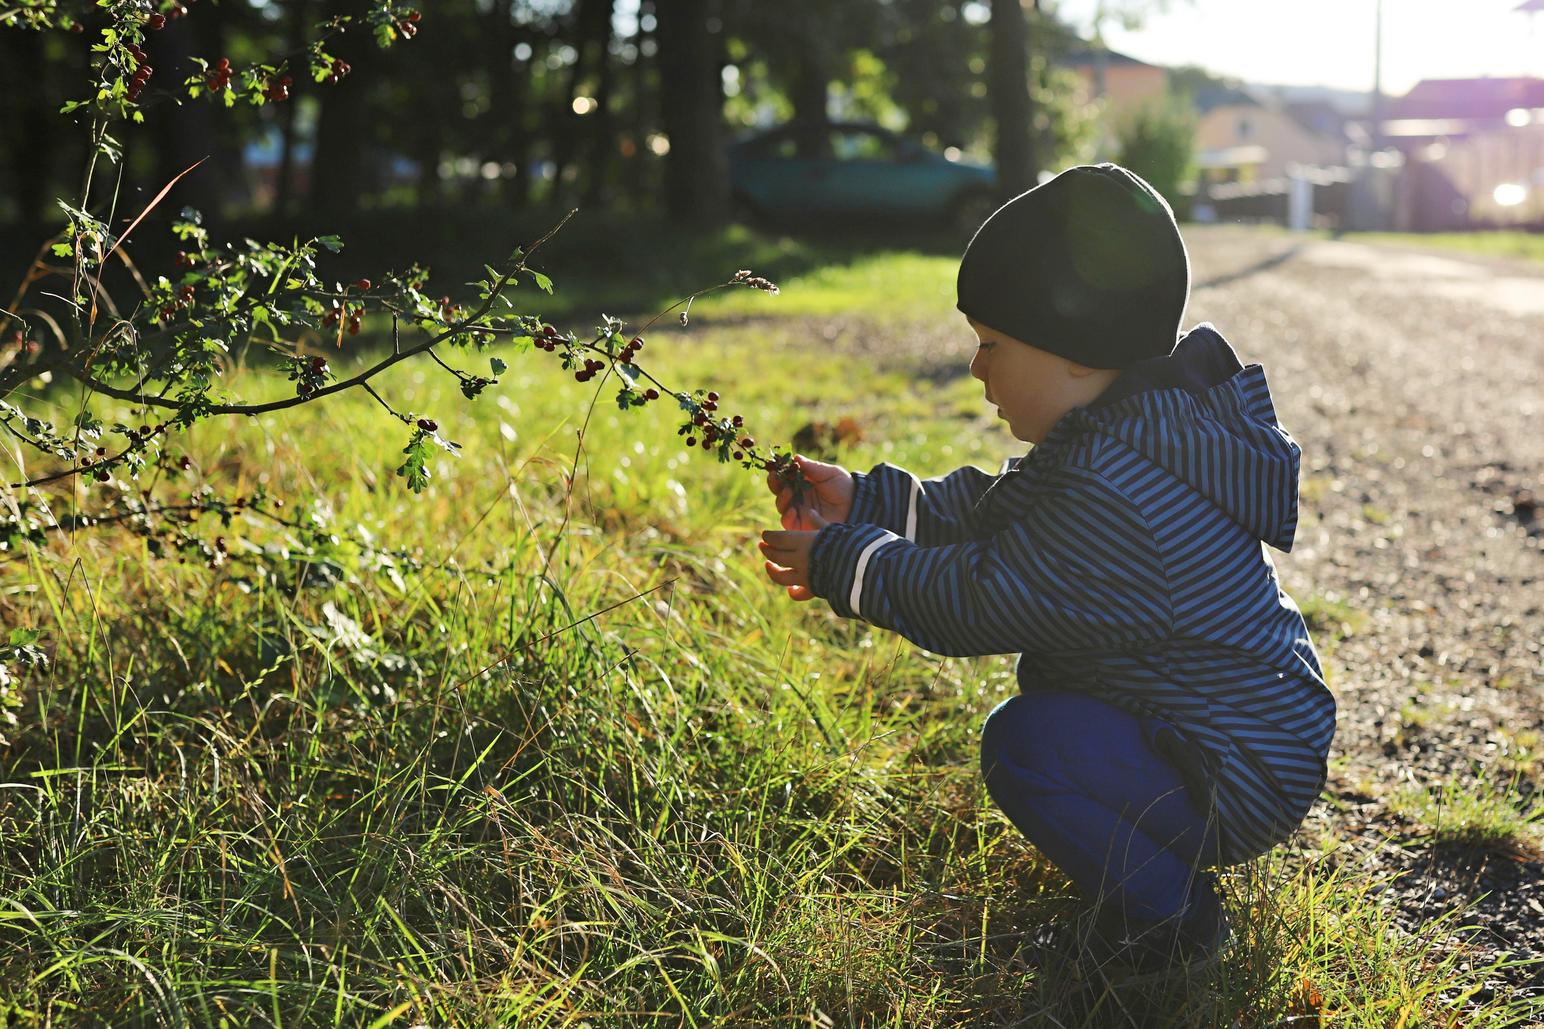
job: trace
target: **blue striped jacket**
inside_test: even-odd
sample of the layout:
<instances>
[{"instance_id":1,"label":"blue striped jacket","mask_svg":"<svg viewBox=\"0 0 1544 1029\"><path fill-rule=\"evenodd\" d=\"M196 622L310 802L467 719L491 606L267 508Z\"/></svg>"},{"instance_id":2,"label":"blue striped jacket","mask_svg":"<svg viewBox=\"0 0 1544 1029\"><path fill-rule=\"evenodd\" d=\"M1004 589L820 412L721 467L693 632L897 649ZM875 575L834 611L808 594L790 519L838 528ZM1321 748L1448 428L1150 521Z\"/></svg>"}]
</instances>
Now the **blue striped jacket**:
<instances>
[{"instance_id":1,"label":"blue striped jacket","mask_svg":"<svg viewBox=\"0 0 1544 1029\"><path fill-rule=\"evenodd\" d=\"M1300 448L1278 422L1261 365L1243 366L1222 336L1205 323L1184 336L1172 355L1129 367L1095 403L1069 411L1025 457L1010 459L996 477L971 466L925 482L888 463L854 475L856 491L849 521L820 529L811 552L811 588L839 614L889 628L927 650L953 657L1020 652L1016 673L1021 689L1083 690L1124 708L1166 719L1187 740L1192 788L1208 790L1214 803L1224 864L1248 860L1283 840L1298 826L1323 787L1336 710L1303 618L1280 584L1265 544L1288 552L1296 530Z\"/></svg>"}]
</instances>

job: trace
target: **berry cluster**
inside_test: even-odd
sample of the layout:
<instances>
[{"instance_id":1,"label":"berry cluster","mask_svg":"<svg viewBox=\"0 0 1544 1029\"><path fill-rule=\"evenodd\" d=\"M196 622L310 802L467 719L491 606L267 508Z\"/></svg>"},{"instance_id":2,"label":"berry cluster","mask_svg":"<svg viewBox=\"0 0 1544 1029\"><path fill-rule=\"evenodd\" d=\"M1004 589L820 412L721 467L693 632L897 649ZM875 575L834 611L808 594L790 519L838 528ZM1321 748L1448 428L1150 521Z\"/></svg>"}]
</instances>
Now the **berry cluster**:
<instances>
[{"instance_id":1,"label":"berry cluster","mask_svg":"<svg viewBox=\"0 0 1544 1029\"><path fill-rule=\"evenodd\" d=\"M162 307L159 313L160 320L164 323L169 323L179 311L186 309L193 304L195 296L195 287L189 284L181 286L174 299Z\"/></svg>"},{"instance_id":2,"label":"berry cluster","mask_svg":"<svg viewBox=\"0 0 1544 1029\"><path fill-rule=\"evenodd\" d=\"M352 69L348 62L340 59L334 61L328 66L329 70L325 78L326 82L331 85L337 84L340 80L348 75Z\"/></svg>"},{"instance_id":3,"label":"berry cluster","mask_svg":"<svg viewBox=\"0 0 1544 1029\"><path fill-rule=\"evenodd\" d=\"M296 382L297 396L308 397L326 384L329 372L326 358L321 355L316 355L308 359L296 358L289 371L289 377Z\"/></svg>"},{"instance_id":4,"label":"berry cluster","mask_svg":"<svg viewBox=\"0 0 1544 1029\"><path fill-rule=\"evenodd\" d=\"M549 352L553 352L557 349L558 341L562 338L562 334L553 326L549 324L542 326L540 330L541 334L535 341L537 348Z\"/></svg>"},{"instance_id":5,"label":"berry cluster","mask_svg":"<svg viewBox=\"0 0 1544 1029\"><path fill-rule=\"evenodd\" d=\"M153 74L154 69L149 63L147 54L136 44L129 44L126 48L135 61L135 68L131 76L130 82L126 90L126 97L129 102L136 102L148 81Z\"/></svg>"},{"instance_id":6,"label":"berry cluster","mask_svg":"<svg viewBox=\"0 0 1544 1029\"><path fill-rule=\"evenodd\" d=\"M173 4L163 12L152 12L146 18L146 26L152 30L159 30L165 27L168 20L173 20L183 17L188 13L186 8L181 2Z\"/></svg>"},{"instance_id":7,"label":"berry cluster","mask_svg":"<svg viewBox=\"0 0 1544 1029\"><path fill-rule=\"evenodd\" d=\"M217 93L226 89L229 85L232 73L231 63L228 57L221 57L215 68L205 79L205 83L210 93Z\"/></svg>"},{"instance_id":8,"label":"berry cluster","mask_svg":"<svg viewBox=\"0 0 1544 1029\"><path fill-rule=\"evenodd\" d=\"M289 91L294 82L290 75L284 75L279 77L269 79L264 92L265 98L270 102L282 102L289 99Z\"/></svg>"},{"instance_id":9,"label":"berry cluster","mask_svg":"<svg viewBox=\"0 0 1544 1029\"><path fill-rule=\"evenodd\" d=\"M360 330L362 318L365 309L363 305L356 306L345 304L339 304L336 299L323 317L323 326L328 327L345 322L349 335L357 335Z\"/></svg>"},{"instance_id":10,"label":"berry cluster","mask_svg":"<svg viewBox=\"0 0 1544 1029\"><path fill-rule=\"evenodd\" d=\"M397 22L397 27L404 38L411 39L415 36L418 29L418 23L421 19L421 12L415 9L409 11L406 16Z\"/></svg>"},{"instance_id":11,"label":"berry cluster","mask_svg":"<svg viewBox=\"0 0 1544 1029\"><path fill-rule=\"evenodd\" d=\"M738 430L744 426L744 418L739 413L727 419L713 417L717 410L719 397L716 391L709 391L703 400L696 404L692 416L691 423L678 429L678 435L686 435L685 446L695 447L698 442L694 434L699 428L702 433L702 445L704 449L716 446L739 447L732 451L732 458L742 462L745 458L744 450L754 449L756 442L753 437L739 435Z\"/></svg>"}]
</instances>

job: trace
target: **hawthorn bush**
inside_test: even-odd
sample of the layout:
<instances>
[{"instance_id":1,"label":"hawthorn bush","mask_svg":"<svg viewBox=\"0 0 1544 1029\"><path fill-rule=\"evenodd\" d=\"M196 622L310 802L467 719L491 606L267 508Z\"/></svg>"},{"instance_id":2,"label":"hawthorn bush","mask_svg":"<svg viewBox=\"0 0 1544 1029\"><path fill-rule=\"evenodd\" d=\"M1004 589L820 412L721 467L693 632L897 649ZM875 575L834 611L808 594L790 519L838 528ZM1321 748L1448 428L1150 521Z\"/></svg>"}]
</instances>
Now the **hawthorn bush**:
<instances>
[{"instance_id":1,"label":"hawthorn bush","mask_svg":"<svg viewBox=\"0 0 1544 1029\"><path fill-rule=\"evenodd\" d=\"M90 38L95 78L88 95L64 105L63 116L89 116L91 154L80 197L58 202L68 221L36 256L11 306L0 314L0 424L18 449L17 467L35 469L0 487L0 552L39 543L60 527L118 526L144 535L156 553L174 551L218 562L221 550L187 529L197 509L228 506L268 509L283 502L258 494L224 500L206 495L177 496L173 485L188 460L170 452L171 438L202 420L280 412L360 388L408 430L398 475L415 494L428 484L428 459L437 447L454 454L462 445L443 436L432 413L403 410L370 384L378 374L404 360L426 357L455 380L467 402L498 383L505 364L496 357L475 371L457 365L496 342L555 355L579 383L615 384L615 403L625 411L670 397L681 409L684 444L752 469L776 470L801 486L789 452L758 444L739 415L723 414L715 391L671 389L638 361L650 323L631 333L618 318L602 315L592 333L565 331L517 308L510 291L527 282L550 295L554 284L529 262L552 233L489 264L465 297L431 296L425 267L342 283L326 279L319 266L344 243L334 235L293 243L215 243L199 212L185 207L170 224L180 247L172 267L158 272L135 266L125 243L154 209L174 202L179 174L118 232L117 194L103 187L103 168L124 156L112 129L125 120L142 122L149 101L269 104L287 102L293 74L335 84L352 69L327 51L328 41L347 31L368 30L383 48L414 37L423 18L418 10L389 0L371 0L361 15L330 18L307 49L237 68L224 56L201 56L166 76L176 83L159 92L142 43L170 19L196 15L179 2L14 0L0 3L0 24L24 31L66 31ZM327 354L361 331L366 317L390 324L391 352L348 378L334 376ZM249 362L278 366L294 386L293 396L259 400L231 396L222 386L225 370ZM79 412L65 425L30 412L25 388L69 380L85 387ZM714 289L741 286L777 293L770 281L744 270L675 304L685 324L693 298ZM98 411L107 400L133 405L134 421L106 421ZM116 260L128 273L129 293L109 286L109 269Z\"/></svg>"}]
</instances>

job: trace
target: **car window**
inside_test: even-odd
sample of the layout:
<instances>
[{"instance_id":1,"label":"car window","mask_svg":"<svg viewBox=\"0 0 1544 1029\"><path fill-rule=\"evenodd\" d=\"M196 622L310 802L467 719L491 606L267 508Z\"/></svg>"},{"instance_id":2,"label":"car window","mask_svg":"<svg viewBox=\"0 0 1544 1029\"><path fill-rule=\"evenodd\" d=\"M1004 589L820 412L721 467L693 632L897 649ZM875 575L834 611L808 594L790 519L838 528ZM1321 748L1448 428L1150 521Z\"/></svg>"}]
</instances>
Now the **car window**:
<instances>
[{"instance_id":1,"label":"car window","mask_svg":"<svg viewBox=\"0 0 1544 1029\"><path fill-rule=\"evenodd\" d=\"M832 153L838 160L857 161L894 161L897 157L897 140L892 137L869 131L837 130L831 133Z\"/></svg>"}]
</instances>

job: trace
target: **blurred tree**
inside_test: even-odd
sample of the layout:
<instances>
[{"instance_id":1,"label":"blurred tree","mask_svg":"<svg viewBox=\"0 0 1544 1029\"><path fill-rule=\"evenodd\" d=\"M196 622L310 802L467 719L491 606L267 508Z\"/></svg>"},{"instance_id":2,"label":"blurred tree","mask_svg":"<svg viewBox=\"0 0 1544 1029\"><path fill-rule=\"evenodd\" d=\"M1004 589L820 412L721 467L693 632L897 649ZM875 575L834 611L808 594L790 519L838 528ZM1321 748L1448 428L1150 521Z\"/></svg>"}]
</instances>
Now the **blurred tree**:
<instances>
[{"instance_id":1,"label":"blurred tree","mask_svg":"<svg viewBox=\"0 0 1544 1029\"><path fill-rule=\"evenodd\" d=\"M995 157L999 192L1004 200L1034 186L1038 170L1031 142L1032 114L1029 75L1029 42L1024 0L991 0L990 53L987 63L992 112L996 133ZM1032 9L1038 9L1038 0L1027 0Z\"/></svg>"},{"instance_id":2,"label":"blurred tree","mask_svg":"<svg viewBox=\"0 0 1544 1029\"><path fill-rule=\"evenodd\" d=\"M296 117L304 98L312 91L308 75L292 76L293 83L290 89L290 102L283 104L279 119L281 152L275 194L274 210L282 218L290 209L294 192L296 145ZM310 24L317 11L315 0L290 0L284 13L287 24L286 51L291 54L301 54L309 40ZM198 110L208 112L208 105L196 105Z\"/></svg>"},{"instance_id":3,"label":"blurred tree","mask_svg":"<svg viewBox=\"0 0 1544 1029\"><path fill-rule=\"evenodd\" d=\"M723 25L718 0L656 0L661 78L661 120L669 146L665 172L665 207L672 217L693 221L714 222L722 220L728 213L728 177L724 141L722 75Z\"/></svg>"},{"instance_id":4,"label":"blurred tree","mask_svg":"<svg viewBox=\"0 0 1544 1029\"><path fill-rule=\"evenodd\" d=\"M987 126L989 111L982 74L986 71L987 25L965 15L966 0L891 0L889 32L875 50L891 71L893 99L908 114L909 130L940 146L966 148L978 140Z\"/></svg>"},{"instance_id":5,"label":"blurred tree","mask_svg":"<svg viewBox=\"0 0 1544 1029\"><path fill-rule=\"evenodd\" d=\"M1169 95L1156 98L1138 108L1117 126L1117 162L1140 175L1165 197L1182 217L1189 213L1181 210L1186 200L1179 187L1193 176L1193 152L1196 121L1194 110L1186 100Z\"/></svg>"},{"instance_id":6,"label":"blurred tree","mask_svg":"<svg viewBox=\"0 0 1544 1029\"><path fill-rule=\"evenodd\" d=\"M373 188L366 148L370 137L369 100L373 82L391 83L387 77L376 74L375 44L350 33L334 47L335 54L350 64L354 72L321 95L311 169L308 205L313 214L333 216L358 210L363 196ZM345 0L326 0L325 10L328 17L347 14L352 6ZM431 113L425 117L408 117L410 125L441 121L444 113ZM415 104L424 102L422 98L415 98Z\"/></svg>"}]
</instances>

